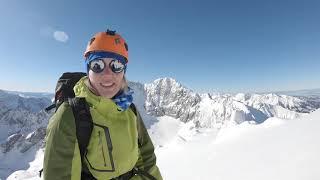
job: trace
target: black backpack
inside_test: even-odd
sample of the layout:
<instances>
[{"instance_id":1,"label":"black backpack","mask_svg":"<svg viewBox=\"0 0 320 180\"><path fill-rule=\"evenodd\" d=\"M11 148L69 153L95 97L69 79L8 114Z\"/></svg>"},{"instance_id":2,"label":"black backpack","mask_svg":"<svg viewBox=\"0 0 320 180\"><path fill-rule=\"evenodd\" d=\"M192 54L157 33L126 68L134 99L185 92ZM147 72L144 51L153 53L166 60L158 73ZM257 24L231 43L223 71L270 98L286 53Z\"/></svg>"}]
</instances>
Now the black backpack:
<instances>
[{"instance_id":1,"label":"black backpack","mask_svg":"<svg viewBox=\"0 0 320 180\"><path fill-rule=\"evenodd\" d=\"M90 139L93 127L93 124L89 108L84 98L76 98L73 89L75 85L82 77L86 76L86 73L80 72L67 72L62 74L62 75L58 80L55 90L55 94L54 103L50 106L45 109L47 112L56 107L55 111L57 111L60 105L64 102L68 102L72 108L75 120L76 128L76 134L78 141L81 158L82 163L86 151L86 147L87 147Z\"/></svg>"},{"instance_id":2,"label":"black backpack","mask_svg":"<svg viewBox=\"0 0 320 180\"><path fill-rule=\"evenodd\" d=\"M66 101L67 103L68 101L68 99L76 97L75 96L73 89L73 88L78 81L83 77L87 75L86 73L80 72L65 72L67 73L63 73L62 75L58 80L57 85L56 83L55 94L54 103L50 106L45 109L47 111L49 111L54 108L58 109L61 104Z\"/></svg>"},{"instance_id":3,"label":"black backpack","mask_svg":"<svg viewBox=\"0 0 320 180\"><path fill-rule=\"evenodd\" d=\"M55 96L54 103L45 109L48 113L51 109L56 108L55 111L57 111L60 105L64 102L68 102L72 108L75 120L76 130L76 134L79 146L81 161L84 162L84 156L85 156L93 128L93 123L88 104L84 98L75 97L74 93L73 88L78 81L83 77L88 74L81 72L67 72L62 74L62 75L58 80L55 90ZM127 173L120 176L119 178L124 179L128 179L136 174L141 174L147 177L152 180L155 180L155 178L146 172L135 168ZM91 174L83 162L82 165L83 171L81 175L81 179L95 179ZM130 107L137 117L137 111L135 106L133 103L130 106ZM140 139L140 135L138 132L138 143L139 147L141 146ZM43 169L38 173L42 174ZM136 124L139 126L139 123Z\"/></svg>"}]
</instances>

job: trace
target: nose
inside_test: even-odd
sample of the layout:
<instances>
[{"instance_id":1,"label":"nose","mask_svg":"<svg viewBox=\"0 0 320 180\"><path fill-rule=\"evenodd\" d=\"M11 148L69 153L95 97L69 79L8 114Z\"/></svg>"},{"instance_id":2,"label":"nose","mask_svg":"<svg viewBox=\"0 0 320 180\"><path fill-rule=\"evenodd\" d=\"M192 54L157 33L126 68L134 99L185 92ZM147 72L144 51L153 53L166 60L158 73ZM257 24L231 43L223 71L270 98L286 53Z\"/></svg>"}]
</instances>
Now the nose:
<instances>
[{"instance_id":1,"label":"nose","mask_svg":"<svg viewBox=\"0 0 320 180\"><path fill-rule=\"evenodd\" d=\"M104 68L103 73L104 74L111 74L112 72L112 71L108 65Z\"/></svg>"},{"instance_id":2,"label":"nose","mask_svg":"<svg viewBox=\"0 0 320 180\"><path fill-rule=\"evenodd\" d=\"M114 72L113 72L109 66L109 63L106 63L106 67L104 69L102 73L105 75L113 75Z\"/></svg>"}]
</instances>

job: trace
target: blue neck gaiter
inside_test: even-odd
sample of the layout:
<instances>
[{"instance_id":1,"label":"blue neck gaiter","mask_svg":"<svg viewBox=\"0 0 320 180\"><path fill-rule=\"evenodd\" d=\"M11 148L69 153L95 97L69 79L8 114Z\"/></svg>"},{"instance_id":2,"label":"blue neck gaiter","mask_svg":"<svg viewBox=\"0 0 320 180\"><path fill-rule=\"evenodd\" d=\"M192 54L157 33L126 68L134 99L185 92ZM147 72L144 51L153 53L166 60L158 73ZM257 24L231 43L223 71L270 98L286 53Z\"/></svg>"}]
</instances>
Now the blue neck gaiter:
<instances>
[{"instance_id":1,"label":"blue neck gaiter","mask_svg":"<svg viewBox=\"0 0 320 180\"><path fill-rule=\"evenodd\" d=\"M124 111L129 108L132 103L133 99L133 96L132 95L134 92L129 86L127 91L121 91L112 98L113 101L120 107L122 111Z\"/></svg>"}]
</instances>

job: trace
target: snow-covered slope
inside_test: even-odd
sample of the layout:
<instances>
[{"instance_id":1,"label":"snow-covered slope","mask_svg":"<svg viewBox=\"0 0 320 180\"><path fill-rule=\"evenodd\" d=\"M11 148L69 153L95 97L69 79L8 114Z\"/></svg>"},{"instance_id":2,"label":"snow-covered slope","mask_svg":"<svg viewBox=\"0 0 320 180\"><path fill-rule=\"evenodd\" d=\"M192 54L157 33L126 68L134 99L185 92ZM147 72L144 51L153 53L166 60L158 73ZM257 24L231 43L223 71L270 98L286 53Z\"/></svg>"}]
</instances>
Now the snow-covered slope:
<instances>
[{"instance_id":1,"label":"snow-covered slope","mask_svg":"<svg viewBox=\"0 0 320 180\"><path fill-rule=\"evenodd\" d=\"M269 118L264 123L256 125L246 122L236 126L224 128L219 131L211 129L200 129L193 139L183 140L177 135L171 143L164 147L157 149L158 164L165 179L170 180L182 179L199 180L210 180L214 179L225 180L257 180L281 180L285 179L296 180L320 180L319 164L320 160L320 145L319 141L320 133L320 109L306 116L301 119L287 120L276 118Z\"/></svg>"},{"instance_id":2,"label":"snow-covered slope","mask_svg":"<svg viewBox=\"0 0 320 180\"><path fill-rule=\"evenodd\" d=\"M271 117L286 119L294 119L305 116L310 112L320 107L320 100L314 97L296 97L284 95L270 94L238 94L234 95L226 94L198 94L180 84L180 83L171 78L156 79L153 83L142 85L144 84L133 82L129 82L129 86L134 89L134 102L142 116L155 145L157 148L166 147L172 142L178 143L183 142L188 142L198 138L204 128L217 133L222 128L233 127L240 124L265 124L264 121ZM50 99L40 95L41 98L31 97L15 91L15 95L11 93L2 92L0 103L0 141L1 145L0 162L0 177L7 177L11 171L21 169L27 169L29 163L34 159L36 152L38 158L42 158L43 154L43 149L38 149L43 146L43 140L46 126L50 115L45 112L40 110L50 104ZM37 176L36 167L41 167L42 160L36 159L28 171L20 171L9 177L11 178L24 179ZM22 163L16 164L17 158Z\"/></svg>"}]
</instances>

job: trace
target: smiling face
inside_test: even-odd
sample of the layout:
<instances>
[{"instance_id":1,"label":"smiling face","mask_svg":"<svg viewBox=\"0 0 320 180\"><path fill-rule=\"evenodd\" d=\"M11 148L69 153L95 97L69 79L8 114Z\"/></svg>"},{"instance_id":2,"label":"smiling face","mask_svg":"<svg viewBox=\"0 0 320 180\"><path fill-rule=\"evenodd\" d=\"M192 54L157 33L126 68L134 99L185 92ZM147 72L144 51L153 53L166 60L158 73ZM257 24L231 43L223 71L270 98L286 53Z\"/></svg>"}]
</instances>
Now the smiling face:
<instances>
[{"instance_id":1,"label":"smiling face","mask_svg":"<svg viewBox=\"0 0 320 180\"><path fill-rule=\"evenodd\" d=\"M106 66L105 67L102 72L97 73L92 71L91 69L89 70L88 75L91 87L96 95L102 96L107 98L111 98L118 93L122 86L124 81L124 71L123 71L119 73L114 73L110 68L109 66L110 62L114 59L110 58L104 58L103 60Z\"/></svg>"}]
</instances>

